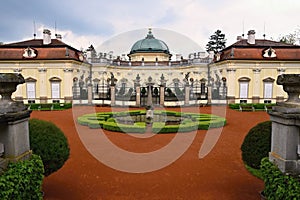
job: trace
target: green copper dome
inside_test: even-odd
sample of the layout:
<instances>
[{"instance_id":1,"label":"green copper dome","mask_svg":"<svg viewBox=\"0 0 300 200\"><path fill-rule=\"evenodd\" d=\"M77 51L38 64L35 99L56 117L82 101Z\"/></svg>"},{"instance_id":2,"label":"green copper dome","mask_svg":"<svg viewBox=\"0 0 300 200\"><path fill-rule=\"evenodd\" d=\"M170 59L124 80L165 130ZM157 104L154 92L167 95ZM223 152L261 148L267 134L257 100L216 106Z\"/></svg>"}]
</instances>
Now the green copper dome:
<instances>
[{"instance_id":1,"label":"green copper dome","mask_svg":"<svg viewBox=\"0 0 300 200\"><path fill-rule=\"evenodd\" d=\"M151 29L149 29L149 31L145 39L142 39L136 42L135 43L132 47L130 53L131 54L135 53L160 52L168 54L170 54L169 49L165 42L162 41L158 39L157 38L156 40L151 31Z\"/></svg>"}]
</instances>

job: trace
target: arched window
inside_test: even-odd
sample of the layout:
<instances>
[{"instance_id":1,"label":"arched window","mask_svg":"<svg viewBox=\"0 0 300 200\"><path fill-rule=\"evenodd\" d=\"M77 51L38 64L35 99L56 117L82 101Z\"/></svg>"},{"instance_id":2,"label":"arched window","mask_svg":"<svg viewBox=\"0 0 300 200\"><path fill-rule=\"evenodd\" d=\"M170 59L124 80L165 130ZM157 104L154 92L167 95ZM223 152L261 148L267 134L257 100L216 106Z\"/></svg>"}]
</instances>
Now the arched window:
<instances>
[{"instance_id":1,"label":"arched window","mask_svg":"<svg viewBox=\"0 0 300 200\"><path fill-rule=\"evenodd\" d=\"M48 80L51 82L51 94L52 102L55 103L59 103L60 101L60 92L61 94L60 89L61 79L57 77L53 77Z\"/></svg>"},{"instance_id":2,"label":"arched window","mask_svg":"<svg viewBox=\"0 0 300 200\"><path fill-rule=\"evenodd\" d=\"M249 86L250 78L246 77L243 77L238 80L239 82L239 93L240 103L247 103L248 96L249 92Z\"/></svg>"},{"instance_id":3,"label":"arched window","mask_svg":"<svg viewBox=\"0 0 300 200\"><path fill-rule=\"evenodd\" d=\"M36 82L37 80L33 78L29 77L30 78L25 79L26 85L26 91L28 102L29 103L35 103L36 95Z\"/></svg>"},{"instance_id":4,"label":"arched window","mask_svg":"<svg viewBox=\"0 0 300 200\"><path fill-rule=\"evenodd\" d=\"M274 79L270 77L267 78L263 80L264 86L264 103L271 103L271 100L273 96L273 86L275 79Z\"/></svg>"}]
</instances>

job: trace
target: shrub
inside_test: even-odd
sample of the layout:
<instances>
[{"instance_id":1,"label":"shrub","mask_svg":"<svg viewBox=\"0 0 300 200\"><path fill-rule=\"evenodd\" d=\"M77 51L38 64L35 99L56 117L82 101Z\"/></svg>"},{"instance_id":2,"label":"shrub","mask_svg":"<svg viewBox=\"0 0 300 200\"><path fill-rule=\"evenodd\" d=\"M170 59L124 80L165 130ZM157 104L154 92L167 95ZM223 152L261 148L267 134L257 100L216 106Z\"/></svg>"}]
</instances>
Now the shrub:
<instances>
[{"instance_id":1,"label":"shrub","mask_svg":"<svg viewBox=\"0 0 300 200\"><path fill-rule=\"evenodd\" d=\"M52 105L54 111L55 110L63 110L72 108L72 103L46 103L48 104L44 104L42 105L47 105L50 107L45 109L42 108L41 110L51 110L49 109ZM27 104L27 108L28 107L30 106L30 110L39 110L39 109L42 104L38 103L35 103L31 104Z\"/></svg>"},{"instance_id":2,"label":"shrub","mask_svg":"<svg viewBox=\"0 0 300 200\"><path fill-rule=\"evenodd\" d=\"M253 104L253 106L255 109L256 110L264 110L265 108L265 104L261 103L255 103L257 104Z\"/></svg>"},{"instance_id":3,"label":"shrub","mask_svg":"<svg viewBox=\"0 0 300 200\"><path fill-rule=\"evenodd\" d=\"M56 110L62 110L72 108L72 103L53 103L53 109Z\"/></svg>"},{"instance_id":4,"label":"shrub","mask_svg":"<svg viewBox=\"0 0 300 200\"><path fill-rule=\"evenodd\" d=\"M106 122L115 122L116 124L116 119L114 118L110 118L106 120L108 121Z\"/></svg>"},{"instance_id":5,"label":"shrub","mask_svg":"<svg viewBox=\"0 0 300 200\"><path fill-rule=\"evenodd\" d=\"M24 199L40 200L42 197L41 189L42 185L44 168L43 167L43 162L39 156L33 154L29 160L21 161L14 163L9 163L8 167L4 173L0 177L0 199L4 200L17 199L19 200Z\"/></svg>"},{"instance_id":6,"label":"shrub","mask_svg":"<svg viewBox=\"0 0 300 200\"><path fill-rule=\"evenodd\" d=\"M31 119L29 122L29 127L30 145L33 152L41 157L44 165L45 174L43 175L47 176L56 171L62 167L69 156L69 148L67 140L65 136L61 130L56 126L53 123L41 120L35 119Z\"/></svg>"},{"instance_id":7,"label":"shrub","mask_svg":"<svg viewBox=\"0 0 300 200\"><path fill-rule=\"evenodd\" d=\"M246 164L251 167L257 169L259 169L262 158L267 157L271 149L271 121L267 121L258 124L249 131L244 140L241 147L242 153L242 158L245 163Z\"/></svg>"},{"instance_id":8,"label":"shrub","mask_svg":"<svg viewBox=\"0 0 300 200\"><path fill-rule=\"evenodd\" d=\"M278 168L278 167L269 161L268 158L263 158L261 162L261 170L263 178L265 185L264 192L263 190L264 195L268 200L287 199L300 199L300 183L298 179L290 175L284 175Z\"/></svg>"},{"instance_id":9,"label":"shrub","mask_svg":"<svg viewBox=\"0 0 300 200\"><path fill-rule=\"evenodd\" d=\"M241 104L229 104L229 108L236 110L238 110L240 105Z\"/></svg>"}]
</instances>

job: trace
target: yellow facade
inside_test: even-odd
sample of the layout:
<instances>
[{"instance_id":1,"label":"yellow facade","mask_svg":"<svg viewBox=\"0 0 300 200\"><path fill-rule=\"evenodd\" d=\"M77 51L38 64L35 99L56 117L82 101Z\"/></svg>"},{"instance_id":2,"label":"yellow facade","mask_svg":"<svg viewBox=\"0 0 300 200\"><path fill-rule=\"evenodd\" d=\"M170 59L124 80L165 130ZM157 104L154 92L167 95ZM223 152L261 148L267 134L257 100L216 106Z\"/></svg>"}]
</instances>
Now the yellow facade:
<instances>
[{"instance_id":1,"label":"yellow facade","mask_svg":"<svg viewBox=\"0 0 300 200\"><path fill-rule=\"evenodd\" d=\"M17 91L13 94L13 98L20 100L24 100L24 103L28 103L28 100L34 100L35 103L49 103L58 102L62 103L67 102L71 102L73 94L72 92L73 80L75 77L79 77L83 74L88 74L90 69L90 65L75 61L57 61L53 60L53 61L26 62L15 61L5 62L0 62L0 73L21 73L25 79L26 83L17 86ZM30 83L34 83L35 93L35 98L30 99L28 96L28 87ZM56 83L59 91L55 91L56 97L54 93L53 83Z\"/></svg>"},{"instance_id":2,"label":"yellow facade","mask_svg":"<svg viewBox=\"0 0 300 200\"><path fill-rule=\"evenodd\" d=\"M222 71L222 76L227 79L227 84L228 88L227 95L229 103L239 103L243 100L246 100L247 103L263 103L269 99L273 104L278 101L282 101L283 99L287 98L287 94L283 90L282 86L277 85L276 82L278 76L283 73L290 74L300 74L300 61L279 61L281 62L273 61L257 61L247 60L239 61L241 60L233 61L234 60L228 61L229 60L212 64L211 65L211 71L217 70ZM249 79L249 81L245 81L248 85L247 98L241 98L241 82L243 82L243 78L245 80ZM265 93L266 88L264 84L268 82L272 83L271 91L269 86L269 89L272 94L271 98L267 98Z\"/></svg>"}]
</instances>

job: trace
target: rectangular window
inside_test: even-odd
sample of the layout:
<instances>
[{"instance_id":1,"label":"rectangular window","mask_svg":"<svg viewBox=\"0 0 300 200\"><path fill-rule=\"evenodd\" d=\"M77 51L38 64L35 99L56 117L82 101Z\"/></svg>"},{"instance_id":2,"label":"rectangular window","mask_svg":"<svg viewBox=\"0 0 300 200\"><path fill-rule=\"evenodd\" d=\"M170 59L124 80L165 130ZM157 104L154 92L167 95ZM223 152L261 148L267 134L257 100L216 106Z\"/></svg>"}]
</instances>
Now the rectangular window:
<instances>
[{"instance_id":1,"label":"rectangular window","mask_svg":"<svg viewBox=\"0 0 300 200\"><path fill-rule=\"evenodd\" d=\"M264 85L264 99L271 99L272 97L273 83L269 82L265 82Z\"/></svg>"},{"instance_id":2,"label":"rectangular window","mask_svg":"<svg viewBox=\"0 0 300 200\"><path fill-rule=\"evenodd\" d=\"M28 82L26 83L27 89L27 98L30 99L35 99L36 97L36 87L35 82Z\"/></svg>"},{"instance_id":3,"label":"rectangular window","mask_svg":"<svg viewBox=\"0 0 300 200\"><path fill-rule=\"evenodd\" d=\"M248 84L249 86L248 82L240 82L240 99L247 99L248 97Z\"/></svg>"},{"instance_id":4,"label":"rectangular window","mask_svg":"<svg viewBox=\"0 0 300 200\"><path fill-rule=\"evenodd\" d=\"M52 82L51 84L52 98L53 99L59 99L60 97L60 83L58 82Z\"/></svg>"}]
</instances>

